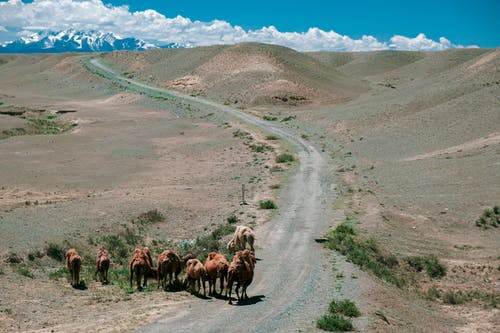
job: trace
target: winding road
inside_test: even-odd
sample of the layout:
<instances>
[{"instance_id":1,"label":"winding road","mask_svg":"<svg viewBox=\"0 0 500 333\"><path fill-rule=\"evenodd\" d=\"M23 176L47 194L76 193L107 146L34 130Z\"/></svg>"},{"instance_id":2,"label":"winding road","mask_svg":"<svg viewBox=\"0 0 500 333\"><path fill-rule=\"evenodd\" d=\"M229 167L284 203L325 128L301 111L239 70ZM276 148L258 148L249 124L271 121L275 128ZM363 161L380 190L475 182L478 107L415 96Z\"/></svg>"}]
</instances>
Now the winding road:
<instances>
[{"instance_id":1,"label":"winding road","mask_svg":"<svg viewBox=\"0 0 500 333\"><path fill-rule=\"evenodd\" d=\"M322 156L311 144L275 123L265 121L236 109L207 100L152 86L130 79L116 73L105 65L98 59L92 59L90 63L120 81L173 96L180 99L215 108L261 129L274 134L287 141L296 148L300 166L289 178L288 184L283 188L279 202L279 213L274 216L272 220L256 228L259 261L256 266L254 282L248 288L249 300L243 304L229 305L226 300L212 298L208 300L202 300L195 298L191 301L179 304L171 314L140 328L137 332L294 332L315 331L315 320L323 314L332 298L334 284L331 260L326 250L313 240L324 234L336 213L331 204L333 200L331 169Z\"/></svg>"}]
</instances>

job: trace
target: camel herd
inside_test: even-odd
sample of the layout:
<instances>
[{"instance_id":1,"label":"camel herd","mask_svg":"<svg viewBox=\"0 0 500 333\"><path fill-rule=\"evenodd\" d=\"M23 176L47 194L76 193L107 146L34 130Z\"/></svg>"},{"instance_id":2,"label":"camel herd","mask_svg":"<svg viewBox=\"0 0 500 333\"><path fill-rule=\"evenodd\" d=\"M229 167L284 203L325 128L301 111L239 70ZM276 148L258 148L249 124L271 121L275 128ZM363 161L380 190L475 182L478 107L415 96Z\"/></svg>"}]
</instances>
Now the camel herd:
<instances>
[{"instance_id":1,"label":"camel herd","mask_svg":"<svg viewBox=\"0 0 500 333\"><path fill-rule=\"evenodd\" d=\"M216 280L220 281L220 295L222 295L225 285L225 297L229 299L229 304L233 304L231 298L233 283L235 286L235 291L238 301L248 298L246 291L253 279L256 260L254 246L255 237L252 229L245 226L238 226L227 246L229 250L236 251L230 264L222 253L210 252L204 264L190 253L181 258L176 250L165 250L158 256L157 267L154 266L150 250L146 247L142 249L136 248L130 261L130 286L132 287L134 278L139 291L146 286L149 278L156 279L159 287L165 289L176 282L181 271L185 268L184 287L189 288L192 293L199 293L203 288L203 296L206 296L206 281L208 281L208 295L216 295ZM80 283L79 275L82 263L82 259L75 249L69 249L66 254L66 265L71 277L71 285L76 288ZM99 276L100 282L104 284L108 282L108 272L111 261L108 251L100 249L96 256L96 263L95 274ZM248 244L250 250L246 249Z\"/></svg>"}]
</instances>

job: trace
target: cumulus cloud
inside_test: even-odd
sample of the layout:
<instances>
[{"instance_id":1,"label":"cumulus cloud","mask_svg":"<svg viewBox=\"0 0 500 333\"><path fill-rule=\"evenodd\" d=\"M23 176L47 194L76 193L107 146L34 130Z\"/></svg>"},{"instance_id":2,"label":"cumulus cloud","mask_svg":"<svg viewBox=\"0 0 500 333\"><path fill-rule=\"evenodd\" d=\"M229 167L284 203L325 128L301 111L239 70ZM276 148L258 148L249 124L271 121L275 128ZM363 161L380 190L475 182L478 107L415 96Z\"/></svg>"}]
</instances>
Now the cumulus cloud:
<instances>
[{"instance_id":1,"label":"cumulus cloud","mask_svg":"<svg viewBox=\"0 0 500 333\"><path fill-rule=\"evenodd\" d=\"M353 39L348 36L339 34L334 31L326 31L313 27L305 32L281 32L274 25L255 30L245 30L226 21L214 20L209 22L193 21L180 15L170 19L154 10L131 12L128 6L120 6L104 5L101 0L36 0L31 3L24 3L20 0L10 0L6 2L0 2L0 36L6 31L16 31L19 37L41 30L57 31L72 28L76 30L97 30L114 33L122 37L132 36L160 44L173 42L188 46L201 46L217 44L231 44L250 41L283 45L301 51L329 50L334 51L364 51L390 49L403 50L442 50L457 46L442 36L439 41L434 41L421 34L414 38L396 35L391 38L390 42L383 42L372 36L366 35L359 39Z\"/></svg>"}]
</instances>

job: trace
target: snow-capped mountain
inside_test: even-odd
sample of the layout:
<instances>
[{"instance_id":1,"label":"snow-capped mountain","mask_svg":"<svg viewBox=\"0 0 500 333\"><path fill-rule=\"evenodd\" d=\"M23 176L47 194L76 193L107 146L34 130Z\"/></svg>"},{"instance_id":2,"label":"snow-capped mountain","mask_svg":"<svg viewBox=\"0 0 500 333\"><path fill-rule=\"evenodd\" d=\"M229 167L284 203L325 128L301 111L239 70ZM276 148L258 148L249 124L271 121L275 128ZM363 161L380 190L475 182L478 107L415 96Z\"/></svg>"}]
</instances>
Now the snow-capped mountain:
<instances>
[{"instance_id":1,"label":"snow-capped mountain","mask_svg":"<svg viewBox=\"0 0 500 333\"><path fill-rule=\"evenodd\" d=\"M19 39L0 45L0 53L48 53L71 52L100 52L120 50L143 50L155 48L160 48L160 47L136 38L122 38L112 33L108 33L97 31L85 31L85 32L70 29L58 32L46 31L41 31ZM176 48L181 46L174 43L169 43L161 48Z\"/></svg>"}]
</instances>

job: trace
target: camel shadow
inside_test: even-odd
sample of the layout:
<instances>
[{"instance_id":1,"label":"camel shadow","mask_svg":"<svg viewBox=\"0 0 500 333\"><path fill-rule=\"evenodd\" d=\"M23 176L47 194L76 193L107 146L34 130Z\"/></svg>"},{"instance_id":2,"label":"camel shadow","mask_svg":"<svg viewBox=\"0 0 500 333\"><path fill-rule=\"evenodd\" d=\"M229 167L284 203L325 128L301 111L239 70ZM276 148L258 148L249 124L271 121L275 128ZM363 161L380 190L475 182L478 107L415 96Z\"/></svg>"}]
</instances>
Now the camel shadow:
<instances>
[{"instance_id":1,"label":"camel shadow","mask_svg":"<svg viewBox=\"0 0 500 333\"><path fill-rule=\"evenodd\" d=\"M219 294L215 293L216 294L210 295L210 296L215 299L222 300L226 300L228 299L227 296L226 296L222 293L223 294Z\"/></svg>"},{"instance_id":2,"label":"camel shadow","mask_svg":"<svg viewBox=\"0 0 500 333\"><path fill-rule=\"evenodd\" d=\"M264 300L265 296L266 295L257 295L255 296L250 297L247 299L243 299L237 302L235 305L240 306L244 306L253 305L258 303Z\"/></svg>"},{"instance_id":3,"label":"camel shadow","mask_svg":"<svg viewBox=\"0 0 500 333\"><path fill-rule=\"evenodd\" d=\"M81 290L87 290L88 288L85 282L86 281L80 281L78 284L73 286L74 289Z\"/></svg>"},{"instance_id":4,"label":"camel shadow","mask_svg":"<svg viewBox=\"0 0 500 333\"><path fill-rule=\"evenodd\" d=\"M173 284L168 284L164 289L164 291L169 292L178 292L186 290L186 289L183 283L177 280L172 283Z\"/></svg>"}]
</instances>

